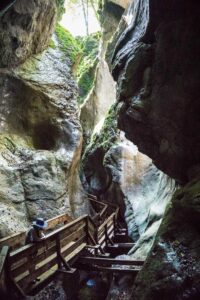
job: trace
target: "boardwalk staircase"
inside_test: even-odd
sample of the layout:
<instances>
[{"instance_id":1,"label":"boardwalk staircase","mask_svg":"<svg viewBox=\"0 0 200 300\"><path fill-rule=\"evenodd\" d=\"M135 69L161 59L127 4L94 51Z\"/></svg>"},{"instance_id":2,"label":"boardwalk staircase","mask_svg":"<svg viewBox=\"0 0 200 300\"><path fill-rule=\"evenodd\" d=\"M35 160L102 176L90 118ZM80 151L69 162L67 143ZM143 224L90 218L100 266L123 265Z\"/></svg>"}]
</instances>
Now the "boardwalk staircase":
<instances>
[{"instance_id":1,"label":"boardwalk staircase","mask_svg":"<svg viewBox=\"0 0 200 300\"><path fill-rule=\"evenodd\" d=\"M0 240L0 291L7 293L8 289L13 294L19 295L22 298L28 295L35 295L41 290L60 273L67 274L69 279L77 270L96 271L115 273L130 273L135 276L140 270L144 261L114 259L118 254L127 253L129 249L133 246L133 243L125 243L125 237L128 238L126 228L122 228L118 220L119 208L115 205L108 203L99 202L94 196L89 195L89 199L93 207L93 216L85 215L73 220L70 216L65 214L52 219L48 221L47 235L39 243L23 245L25 238L25 232Z\"/></svg>"}]
</instances>

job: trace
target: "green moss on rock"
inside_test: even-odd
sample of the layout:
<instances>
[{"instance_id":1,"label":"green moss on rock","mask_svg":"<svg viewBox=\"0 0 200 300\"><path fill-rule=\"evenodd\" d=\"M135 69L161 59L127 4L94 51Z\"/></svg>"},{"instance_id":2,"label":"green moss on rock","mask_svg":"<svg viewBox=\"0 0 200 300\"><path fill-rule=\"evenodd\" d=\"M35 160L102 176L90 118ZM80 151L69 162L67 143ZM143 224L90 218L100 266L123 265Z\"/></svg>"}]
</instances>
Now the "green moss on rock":
<instances>
[{"instance_id":1,"label":"green moss on rock","mask_svg":"<svg viewBox=\"0 0 200 300\"><path fill-rule=\"evenodd\" d=\"M100 33L98 32L85 37L78 38L79 41L83 51L82 58L79 65L78 66L77 70L77 74L79 89L80 98L79 96L79 102L82 103L89 92L92 88L94 83L95 73L96 68L98 60L97 58L98 54L99 43L100 37Z\"/></svg>"},{"instance_id":2,"label":"green moss on rock","mask_svg":"<svg viewBox=\"0 0 200 300\"><path fill-rule=\"evenodd\" d=\"M117 119L118 109L116 108L116 104L114 104L110 109L105 119L104 124L100 132L101 133L96 133L92 138L90 143L87 147L84 156L87 157L88 153L89 153L95 149L97 149L101 148L104 153L106 153L117 141L119 137L119 130L117 127Z\"/></svg>"},{"instance_id":3,"label":"green moss on rock","mask_svg":"<svg viewBox=\"0 0 200 300\"><path fill-rule=\"evenodd\" d=\"M53 49L56 49L56 46L53 40L51 39L49 43L49 47Z\"/></svg>"},{"instance_id":4,"label":"green moss on rock","mask_svg":"<svg viewBox=\"0 0 200 300\"><path fill-rule=\"evenodd\" d=\"M67 30L61 26L62 25L57 24L55 32L59 43L59 47L66 57L69 57L72 63L73 67L74 74L77 78L79 89L79 104L83 103L84 100L92 88L94 83L95 73L96 68L98 60L97 58L98 54L100 35L100 33L95 33L85 37L75 37ZM49 45L51 48L55 48L55 43L51 40Z\"/></svg>"},{"instance_id":5,"label":"green moss on rock","mask_svg":"<svg viewBox=\"0 0 200 300\"><path fill-rule=\"evenodd\" d=\"M61 26L62 25L57 24L55 32L58 39L59 45L60 50L70 58L73 64L75 63L78 56L82 55L82 51L83 52L80 44L78 40L72 36L72 34L67 30Z\"/></svg>"}]
</instances>

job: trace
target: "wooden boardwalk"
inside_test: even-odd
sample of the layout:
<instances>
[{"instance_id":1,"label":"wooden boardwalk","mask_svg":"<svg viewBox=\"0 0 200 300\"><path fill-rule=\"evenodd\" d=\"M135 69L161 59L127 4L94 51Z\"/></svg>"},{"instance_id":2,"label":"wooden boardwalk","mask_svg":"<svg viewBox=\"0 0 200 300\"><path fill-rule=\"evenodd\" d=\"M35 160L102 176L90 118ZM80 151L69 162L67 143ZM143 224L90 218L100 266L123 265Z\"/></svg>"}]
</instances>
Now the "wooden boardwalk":
<instances>
[{"instance_id":1,"label":"wooden boardwalk","mask_svg":"<svg viewBox=\"0 0 200 300\"><path fill-rule=\"evenodd\" d=\"M19 247L22 243L22 239L25 239L25 232L0 240L1 253L0 258L0 288L6 290L6 288L12 289L14 293L18 293L22 297L35 294L51 281L58 272L64 270L70 274L74 272L73 266L75 262L78 269L92 270L108 272L127 272L136 274L141 268L143 261L126 261L111 259L105 253L107 247L114 246L114 239L116 235L124 234L124 230L119 228L118 219L119 208L114 205L99 202L92 197L91 201L97 212L94 216L84 215L74 220L67 215L62 215L48 221L49 226L48 231L57 225L62 223L61 227L46 234L45 238L35 244L24 245ZM127 267L122 268L122 265Z\"/></svg>"}]
</instances>

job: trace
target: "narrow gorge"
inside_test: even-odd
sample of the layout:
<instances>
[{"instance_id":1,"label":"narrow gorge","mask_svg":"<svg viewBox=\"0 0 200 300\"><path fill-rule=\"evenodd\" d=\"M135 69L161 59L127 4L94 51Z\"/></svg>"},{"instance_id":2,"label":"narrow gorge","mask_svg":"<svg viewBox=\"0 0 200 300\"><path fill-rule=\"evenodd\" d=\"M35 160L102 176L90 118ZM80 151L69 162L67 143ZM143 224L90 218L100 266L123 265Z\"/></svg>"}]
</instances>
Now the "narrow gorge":
<instances>
[{"instance_id":1,"label":"narrow gorge","mask_svg":"<svg viewBox=\"0 0 200 300\"><path fill-rule=\"evenodd\" d=\"M199 21L200 3L196 0L111 0L89 1L39 0L4 0L0 5L0 217L0 299L4 299L113 300L200 300L200 228L199 224L200 186L200 106L198 98L200 87L200 59ZM26 233L38 218L49 222L43 240L38 243L25 243Z\"/></svg>"}]
</instances>

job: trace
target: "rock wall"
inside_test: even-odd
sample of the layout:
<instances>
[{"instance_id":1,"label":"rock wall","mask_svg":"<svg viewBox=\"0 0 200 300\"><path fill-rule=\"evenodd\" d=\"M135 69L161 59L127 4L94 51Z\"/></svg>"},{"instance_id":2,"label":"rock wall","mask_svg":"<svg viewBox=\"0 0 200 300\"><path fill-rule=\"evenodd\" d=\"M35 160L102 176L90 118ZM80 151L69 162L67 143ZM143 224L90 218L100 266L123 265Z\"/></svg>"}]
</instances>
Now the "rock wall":
<instances>
[{"instance_id":1,"label":"rock wall","mask_svg":"<svg viewBox=\"0 0 200 300\"><path fill-rule=\"evenodd\" d=\"M199 105L198 101L199 87L199 62L198 55L200 46L198 37L199 33L198 19L200 7L197 1L186 2L182 1L147 1L137 0L132 3L127 14L130 20L126 28L110 47L115 49L112 59L112 71L114 78L118 83L119 88L118 99L124 103L119 116L119 127L125 131L128 138L138 145L139 149L151 157L159 168L180 182L186 182L199 166L199 137L198 132L199 126Z\"/></svg>"},{"instance_id":2,"label":"rock wall","mask_svg":"<svg viewBox=\"0 0 200 300\"><path fill-rule=\"evenodd\" d=\"M156 168L151 159L139 152L136 146L125 138L123 132L121 132L119 141L109 149L105 156L104 161L105 168L112 174L112 185L118 185L118 188L123 196L121 200L125 203L125 208L124 217L128 227L129 235L136 244L131 250L129 254L136 259L145 259L149 252L153 244L155 236L160 225L166 206L171 199L173 194L176 190L175 181ZM114 201L114 197L110 194L110 198ZM111 192L113 189L111 186ZM109 195L109 189L107 193Z\"/></svg>"},{"instance_id":3,"label":"rock wall","mask_svg":"<svg viewBox=\"0 0 200 300\"><path fill-rule=\"evenodd\" d=\"M101 8L100 19L102 32L102 36L100 46L98 58L98 64L96 69L96 73L93 88L86 99L81 108L80 120L83 128L84 136L84 142L88 145L90 138L95 131L99 131L103 124L105 117L109 110L112 104L114 104L116 100L116 92L115 83L110 73L107 63L105 59L105 55L107 48L108 43L115 31L118 25L124 10L124 6L127 6L127 2L123 1L115 3L115 1L112 2L105 0ZM95 129L96 125L98 127Z\"/></svg>"},{"instance_id":4,"label":"rock wall","mask_svg":"<svg viewBox=\"0 0 200 300\"><path fill-rule=\"evenodd\" d=\"M1 16L0 21L0 67L4 67L12 65L17 65L23 62L32 54L36 54L44 50L48 46L49 38L53 32L54 27L56 19L56 10L57 12L56 3L54 0L44 0L29 1L28 4L26 0L18 0Z\"/></svg>"},{"instance_id":5,"label":"rock wall","mask_svg":"<svg viewBox=\"0 0 200 300\"><path fill-rule=\"evenodd\" d=\"M171 203L168 207L154 244L154 246L142 270L137 278L133 288L133 292L130 298L141 300L146 299L150 300L155 299L179 299L177 300L188 299L195 300L199 299L200 293L200 260L199 249L200 245L199 230L199 200L200 184L199 177L175 193Z\"/></svg>"},{"instance_id":6,"label":"rock wall","mask_svg":"<svg viewBox=\"0 0 200 300\"><path fill-rule=\"evenodd\" d=\"M198 55L200 48L198 18L200 10L199 1L149 1L137 0L132 2L124 18L127 24L121 23L118 31L109 47L108 56L113 76L117 83L117 96L119 109L118 124L119 128L125 131L126 136L138 146L139 150L150 156L157 167L182 184L186 183L195 177L197 178L176 192L168 206L152 248L143 268L137 277L131 295L127 298L142 300L172 299L176 300L189 299L193 300L200 298L199 245L199 226L197 220L199 216L199 150L199 117L200 108L198 100L199 88L199 73L200 69ZM115 48L112 57L110 51Z\"/></svg>"},{"instance_id":7,"label":"rock wall","mask_svg":"<svg viewBox=\"0 0 200 300\"><path fill-rule=\"evenodd\" d=\"M0 201L0 210L2 214L0 222L0 237L5 236L14 232L24 230L34 218L40 216L47 219L65 212L77 215L82 214L86 208L83 203L85 196L77 198L74 204L74 194L83 193L77 172L78 164L82 147L82 131L78 116L77 95L77 86L71 73L71 63L64 53L59 50L58 41L54 38L54 47L44 51L38 55L33 55L37 50L31 45L37 40L37 49L42 49L48 43L56 14L56 8L53 1L35 1L28 5L22 5L24 1L18 0L15 5L6 12L0 20L1 25L6 19L6 26L13 29L18 39L24 38L21 48L24 55L17 58L16 51L5 44L7 54L10 50L9 60L12 64L19 63L31 54L32 56L23 63L16 67L8 67L0 70L0 180L1 184ZM32 35L26 34L31 40L31 44L21 29L28 16L27 9L32 9L29 26L24 28L31 31ZM7 30L8 39L12 40L13 31ZM18 26L13 27L12 22L18 22ZM13 19L6 18L13 13ZM6 54L4 64L8 63ZM74 185L70 184L73 180Z\"/></svg>"}]
</instances>

